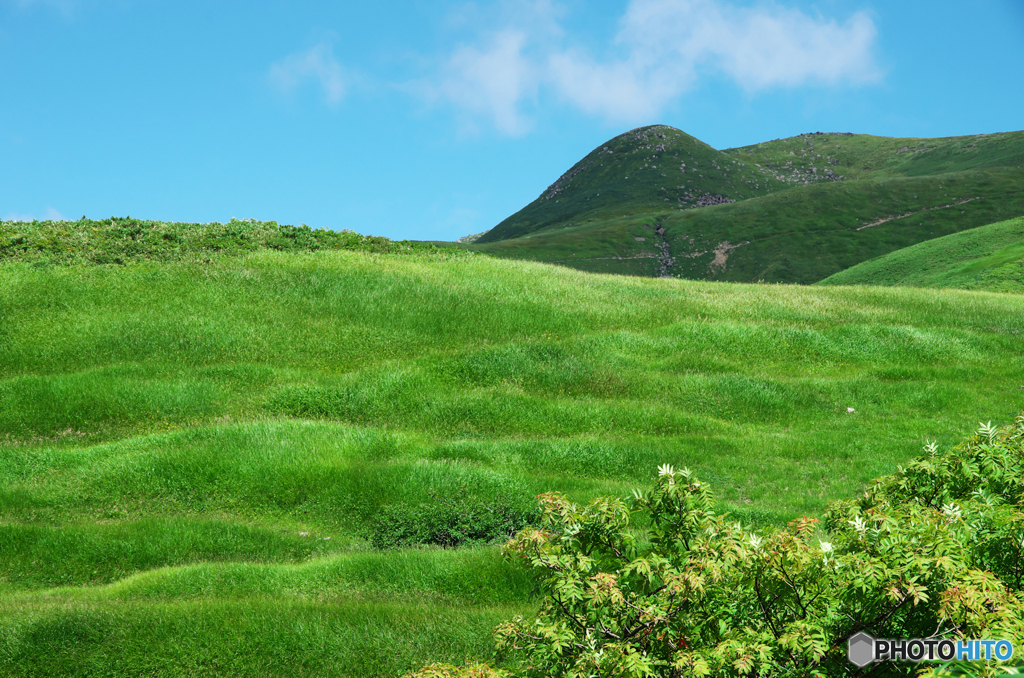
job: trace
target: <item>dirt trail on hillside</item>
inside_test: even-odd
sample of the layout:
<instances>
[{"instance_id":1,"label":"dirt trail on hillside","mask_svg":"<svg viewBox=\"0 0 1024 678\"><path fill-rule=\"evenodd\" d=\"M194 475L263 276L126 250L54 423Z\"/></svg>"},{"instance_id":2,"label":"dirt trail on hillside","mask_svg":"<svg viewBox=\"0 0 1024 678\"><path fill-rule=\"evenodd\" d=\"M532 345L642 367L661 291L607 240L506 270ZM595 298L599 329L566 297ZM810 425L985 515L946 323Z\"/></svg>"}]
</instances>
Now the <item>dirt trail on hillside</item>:
<instances>
[{"instance_id":1,"label":"dirt trail on hillside","mask_svg":"<svg viewBox=\"0 0 1024 678\"><path fill-rule=\"evenodd\" d=\"M922 212L949 208L964 204L975 200L984 199L984 197L980 196L979 197L969 198L949 204L928 208L923 208L917 212L910 212L900 215L890 216L854 229L858 231L862 230L895 220L906 218Z\"/></svg>"}]
</instances>

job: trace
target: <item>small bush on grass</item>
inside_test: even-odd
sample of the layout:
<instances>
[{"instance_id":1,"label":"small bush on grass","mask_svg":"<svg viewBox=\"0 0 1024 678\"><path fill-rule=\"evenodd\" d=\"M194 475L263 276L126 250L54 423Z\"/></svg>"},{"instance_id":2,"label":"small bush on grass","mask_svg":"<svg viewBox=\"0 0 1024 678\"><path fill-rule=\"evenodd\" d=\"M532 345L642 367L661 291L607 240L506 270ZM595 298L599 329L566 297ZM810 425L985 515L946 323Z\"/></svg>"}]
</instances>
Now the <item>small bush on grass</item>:
<instances>
[{"instance_id":1,"label":"small bush on grass","mask_svg":"<svg viewBox=\"0 0 1024 678\"><path fill-rule=\"evenodd\" d=\"M371 538L372 544L380 549L417 545L436 545L447 548L505 541L532 522L537 523L541 513L530 502L516 501L500 497L491 500L469 497L451 500L434 497L432 501L413 505L402 503L386 507L377 519Z\"/></svg>"},{"instance_id":2,"label":"small bush on grass","mask_svg":"<svg viewBox=\"0 0 1024 678\"><path fill-rule=\"evenodd\" d=\"M582 508L556 493L544 494L541 526L525 528L503 547L505 554L537 572L544 597L535 619L515 618L496 629L498 650L517 676L552 676L735 676L786 677L862 675L846 658L846 639L861 631L880 638L1024 638L1024 606L1019 585L1022 556L1022 466L1024 462L1024 415L1009 427L986 426L945 455L930 445L927 456L874 483L861 499L833 504L823 523L804 517L782 530L750 531L716 510L711 491L689 471L661 466L655 488L628 501L603 497ZM477 664L460 673L450 667L425 669L418 678L437 675L455 678L484 675ZM877 667L887 675L909 675L938 669L897 663ZM636 514L645 514L647 530L629 529ZM975 666L978 675L996 675L997 666Z\"/></svg>"}]
</instances>

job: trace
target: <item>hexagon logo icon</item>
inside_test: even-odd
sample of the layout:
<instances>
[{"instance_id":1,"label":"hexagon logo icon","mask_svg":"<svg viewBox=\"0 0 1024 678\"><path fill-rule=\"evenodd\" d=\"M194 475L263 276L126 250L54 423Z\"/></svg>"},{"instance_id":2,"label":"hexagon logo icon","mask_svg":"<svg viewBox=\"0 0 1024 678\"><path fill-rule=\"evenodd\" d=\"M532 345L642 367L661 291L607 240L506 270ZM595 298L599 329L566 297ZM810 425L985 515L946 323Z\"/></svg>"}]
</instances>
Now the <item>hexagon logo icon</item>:
<instances>
[{"instance_id":1,"label":"hexagon logo icon","mask_svg":"<svg viewBox=\"0 0 1024 678\"><path fill-rule=\"evenodd\" d=\"M850 662L859 667L863 667L874 661L874 638L861 631L848 639L848 658Z\"/></svg>"}]
</instances>

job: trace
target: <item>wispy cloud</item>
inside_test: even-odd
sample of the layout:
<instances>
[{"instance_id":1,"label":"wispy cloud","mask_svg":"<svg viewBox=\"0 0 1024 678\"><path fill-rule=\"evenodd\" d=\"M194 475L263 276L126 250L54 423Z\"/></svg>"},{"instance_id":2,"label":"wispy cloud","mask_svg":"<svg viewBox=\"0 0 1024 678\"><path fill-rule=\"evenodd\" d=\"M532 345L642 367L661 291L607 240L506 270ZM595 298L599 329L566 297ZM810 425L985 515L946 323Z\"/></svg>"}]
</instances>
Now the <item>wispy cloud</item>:
<instances>
[{"instance_id":1,"label":"wispy cloud","mask_svg":"<svg viewBox=\"0 0 1024 678\"><path fill-rule=\"evenodd\" d=\"M809 16L798 10L776 6L736 7L711 0L634 0L625 14L619 40L627 44L634 59L649 66L666 60L688 75L696 65L705 62L730 76L745 89L754 90L775 86L797 86L814 82L833 84L843 81L857 83L875 80L879 74L873 63L872 50L877 31L867 13L857 13L841 25L834 19Z\"/></svg>"},{"instance_id":2,"label":"wispy cloud","mask_svg":"<svg viewBox=\"0 0 1024 678\"><path fill-rule=\"evenodd\" d=\"M22 9L27 9L35 7L45 7L50 9L56 11L64 17L71 19L81 3L81 0L0 0L0 6L6 5L16 7Z\"/></svg>"},{"instance_id":3,"label":"wispy cloud","mask_svg":"<svg viewBox=\"0 0 1024 678\"><path fill-rule=\"evenodd\" d=\"M308 50L292 54L271 65L268 74L268 81L273 88L283 94L290 95L300 88L308 84L318 85L322 91L325 99L330 104L335 104L341 101L346 91L346 80L341 66L335 58L330 42L322 41Z\"/></svg>"},{"instance_id":4,"label":"wispy cloud","mask_svg":"<svg viewBox=\"0 0 1024 678\"><path fill-rule=\"evenodd\" d=\"M463 132L477 132L482 124L492 126L502 133L512 136L523 135L533 128L534 118L528 111L536 101L544 76L544 50L565 36L560 20L565 14L564 9L552 0L500 0L490 5L468 3L460 6L445 18L446 29L462 32L467 39L451 52L436 60L437 68L431 76L407 85L402 89L419 94L430 104L450 104L457 112Z\"/></svg>"},{"instance_id":5,"label":"wispy cloud","mask_svg":"<svg viewBox=\"0 0 1024 678\"><path fill-rule=\"evenodd\" d=\"M501 28L481 28L475 43L461 46L451 54L427 91L436 99L445 99L471 119L484 119L504 134L523 134L531 124L522 107L547 91L585 113L616 122L648 122L708 77L725 77L750 94L782 87L859 85L878 81L882 77L874 58L877 30L869 15L861 11L842 21L772 4L744 8L715 0L631 0L621 18L615 39L595 52L577 46L583 41L558 24L559 9L548 1L528 5Z\"/></svg>"},{"instance_id":6,"label":"wispy cloud","mask_svg":"<svg viewBox=\"0 0 1024 678\"><path fill-rule=\"evenodd\" d=\"M31 214L9 213L3 217L3 221L30 222L35 220L44 221L66 221L67 219L58 211L52 207L47 206L39 217Z\"/></svg>"},{"instance_id":7,"label":"wispy cloud","mask_svg":"<svg viewBox=\"0 0 1024 678\"><path fill-rule=\"evenodd\" d=\"M470 118L481 116L488 119L499 131L511 135L519 135L528 131L532 123L521 111L522 101L535 97L538 81L538 68L522 53L528 37L520 30L506 30L494 35L483 48L464 46L457 50L446 62L440 82L427 88L428 96L433 99L444 99L452 103ZM468 125L473 125L467 120L463 121Z\"/></svg>"}]
</instances>

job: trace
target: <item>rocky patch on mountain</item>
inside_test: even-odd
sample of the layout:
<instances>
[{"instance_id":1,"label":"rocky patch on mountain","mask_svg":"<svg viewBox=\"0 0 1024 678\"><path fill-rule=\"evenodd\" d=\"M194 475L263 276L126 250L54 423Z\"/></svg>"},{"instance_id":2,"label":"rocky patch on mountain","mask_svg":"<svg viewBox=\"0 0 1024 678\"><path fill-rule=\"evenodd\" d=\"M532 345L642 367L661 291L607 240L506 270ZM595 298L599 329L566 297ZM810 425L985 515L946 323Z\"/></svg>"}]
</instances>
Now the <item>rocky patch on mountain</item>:
<instances>
[{"instance_id":1,"label":"rocky patch on mountain","mask_svg":"<svg viewBox=\"0 0 1024 678\"><path fill-rule=\"evenodd\" d=\"M666 228L658 224L655 228L655 233L658 237L654 244L658 251L656 256L657 260L657 273L658 277L668 278L673 277L669 271L669 267L675 264L675 259L672 257L669 244L665 236Z\"/></svg>"},{"instance_id":2,"label":"rocky patch on mountain","mask_svg":"<svg viewBox=\"0 0 1024 678\"><path fill-rule=\"evenodd\" d=\"M695 207L703 207L737 202L733 199L719 194L706 193L696 199Z\"/></svg>"},{"instance_id":3,"label":"rocky patch on mountain","mask_svg":"<svg viewBox=\"0 0 1024 678\"><path fill-rule=\"evenodd\" d=\"M713 250L715 257L709 265L708 269L710 273L719 273L724 272L729 255L732 251L741 246L750 243L746 241L734 245L727 241L723 241Z\"/></svg>"},{"instance_id":4,"label":"rocky patch on mountain","mask_svg":"<svg viewBox=\"0 0 1024 678\"><path fill-rule=\"evenodd\" d=\"M568 171L545 190L545 199L550 200L567 188L570 180L590 167L589 163L588 165L579 165Z\"/></svg>"}]
</instances>

